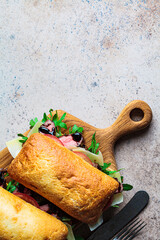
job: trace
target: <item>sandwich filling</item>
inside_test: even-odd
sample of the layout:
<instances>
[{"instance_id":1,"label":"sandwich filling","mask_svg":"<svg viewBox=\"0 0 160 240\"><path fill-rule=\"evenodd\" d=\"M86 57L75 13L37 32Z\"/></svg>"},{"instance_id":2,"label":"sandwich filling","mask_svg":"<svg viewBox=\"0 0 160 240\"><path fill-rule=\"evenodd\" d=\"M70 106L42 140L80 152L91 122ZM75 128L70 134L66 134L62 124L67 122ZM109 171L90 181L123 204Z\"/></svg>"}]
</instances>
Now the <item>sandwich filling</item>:
<instances>
[{"instance_id":1,"label":"sandwich filling","mask_svg":"<svg viewBox=\"0 0 160 240\"><path fill-rule=\"evenodd\" d=\"M12 156L15 158L22 148L24 144L32 134L38 132L52 139L61 145L65 147L76 154L82 158L89 164L113 178L119 183L119 187L111 198L109 199L107 204L104 209L105 210L111 206L113 207L117 207L117 204L122 203L123 199L122 191L133 189L131 185L123 183L123 177L121 177L119 171L112 171L109 163L104 163L102 153L98 151L99 145L96 141L96 133L94 133L92 137L91 146L86 150L83 134L83 128L75 125L69 129L69 134L64 136L61 132L62 128L67 129L66 125L63 121L65 117L65 113L59 120L57 112L53 117L52 114L52 108L50 111L50 118L44 113L43 118L40 122L37 118L30 120L30 126L31 130L26 137L22 134L18 134L18 138L7 142L7 146ZM56 217L62 221L72 226L78 224L79 221L70 216L52 203L47 200L38 194L19 183L9 178L7 171L3 169L0 169L0 186L4 188L9 191L40 209Z\"/></svg>"}]
</instances>

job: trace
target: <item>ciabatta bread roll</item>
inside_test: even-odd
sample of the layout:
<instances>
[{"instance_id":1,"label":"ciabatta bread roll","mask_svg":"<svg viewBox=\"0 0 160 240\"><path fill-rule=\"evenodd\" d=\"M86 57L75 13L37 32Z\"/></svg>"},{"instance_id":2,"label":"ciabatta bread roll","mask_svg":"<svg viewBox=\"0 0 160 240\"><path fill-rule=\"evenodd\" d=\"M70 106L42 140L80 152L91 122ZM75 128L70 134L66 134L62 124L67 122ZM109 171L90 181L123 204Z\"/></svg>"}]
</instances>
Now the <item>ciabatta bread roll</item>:
<instances>
[{"instance_id":1,"label":"ciabatta bread roll","mask_svg":"<svg viewBox=\"0 0 160 240\"><path fill-rule=\"evenodd\" d=\"M10 193L6 190L0 187L0 239L5 240L30 240L28 239L37 240L65 240L68 232L67 226L54 217L46 213L26 202L13 194Z\"/></svg>"},{"instance_id":2,"label":"ciabatta bread roll","mask_svg":"<svg viewBox=\"0 0 160 240\"><path fill-rule=\"evenodd\" d=\"M87 223L92 223L96 222L110 198L118 188L119 184L118 182L109 176L92 166L74 153L63 146L60 145L52 139L39 133L32 134L24 145L17 157L13 160L8 169L8 172L11 177L25 186L38 193L78 220Z\"/></svg>"}]
</instances>

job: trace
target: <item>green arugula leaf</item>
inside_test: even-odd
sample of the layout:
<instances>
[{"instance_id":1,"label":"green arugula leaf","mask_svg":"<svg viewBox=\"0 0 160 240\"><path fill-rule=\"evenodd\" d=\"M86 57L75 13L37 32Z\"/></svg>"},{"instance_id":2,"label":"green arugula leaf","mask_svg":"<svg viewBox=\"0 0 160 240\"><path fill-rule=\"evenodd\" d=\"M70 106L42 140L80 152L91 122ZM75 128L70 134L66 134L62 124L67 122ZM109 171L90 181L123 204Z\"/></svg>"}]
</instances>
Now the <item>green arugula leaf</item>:
<instances>
[{"instance_id":1,"label":"green arugula leaf","mask_svg":"<svg viewBox=\"0 0 160 240\"><path fill-rule=\"evenodd\" d=\"M118 171L111 171L106 169L112 164L110 163L104 163L104 165L102 166L99 165L100 168L102 172L103 172L108 175L110 175L114 173L118 172L123 169L116 170ZM128 191L132 189L133 187L133 186L129 184L121 184L123 185L123 191ZM123 183L123 176L121 176L121 179L122 183ZM118 206L114 206L112 207L116 207Z\"/></svg>"},{"instance_id":2,"label":"green arugula leaf","mask_svg":"<svg viewBox=\"0 0 160 240\"><path fill-rule=\"evenodd\" d=\"M111 207L119 208L119 205L114 205Z\"/></svg>"},{"instance_id":3,"label":"green arugula leaf","mask_svg":"<svg viewBox=\"0 0 160 240\"><path fill-rule=\"evenodd\" d=\"M19 140L19 142L24 143L27 141L28 137L27 137L22 134L17 134L18 136L22 138L22 140Z\"/></svg>"},{"instance_id":4,"label":"green arugula leaf","mask_svg":"<svg viewBox=\"0 0 160 240\"><path fill-rule=\"evenodd\" d=\"M123 176L121 176L121 181L123 184Z\"/></svg>"},{"instance_id":5,"label":"green arugula leaf","mask_svg":"<svg viewBox=\"0 0 160 240\"><path fill-rule=\"evenodd\" d=\"M62 122L62 119L63 121L66 115L66 113L64 113L60 119L59 119L57 111L56 112L53 117L52 120L53 121L55 125L56 135L58 137L62 136L61 129L62 128L67 129L67 127L66 123Z\"/></svg>"},{"instance_id":6,"label":"green arugula leaf","mask_svg":"<svg viewBox=\"0 0 160 240\"><path fill-rule=\"evenodd\" d=\"M58 137L62 136L61 129L62 128L67 129L67 127L66 123L62 122L64 119L66 115L66 114L65 112L59 120L57 110L56 112L53 117L52 111L53 113L53 109L50 109L49 112L50 113L50 117L48 117L46 113L43 114L42 123L44 123L48 120L50 120L54 122L55 126L56 136ZM38 122L38 118L34 118L36 119L31 119L30 122L30 128L33 128L36 123ZM22 138L24 139L22 140L18 140L23 143L28 139L26 139Z\"/></svg>"},{"instance_id":7,"label":"green arugula leaf","mask_svg":"<svg viewBox=\"0 0 160 240\"><path fill-rule=\"evenodd\" d=\"M16 190L16 187L20 184L17 182L14 181L16 180L11 180L8 184L6 190L12 193Z\"/></svg>"},{"instance_id":8,"label":"green arugula leaf","mask_svg":"<svg viewBox=\"0 0 160 240\"><path fill-rule=\"evenodd\" d=\"M63 122L59 122L58 125L59 127L67 129L67 125Z\"/></svg>"},{"instance_id":9,"label":"green arugula leaf","mask_svg":"<svg viewBox=\"0 0 160 240\"><path fill-rule=\"evenodd\" d=\"M93 153L98 155L99 152L96 153L97 150L99 146L99 143L96 143L95 136L96 132L95 132L92 137L91 145L88 149L89 151Z\"/></svg>"},{"instance_id":10,"label":"green arugula leaf","mask_svg":"<svg viewBox=\"0 0 160 240\"><path fill-rule=\"evenodd\" d=\"M61 218L61 221L66 222L70 222L71 220L71 218L65 217L65 216Z\"/></svg>"},{"instance_id":11,"label":"green arugula leaf","mask_svg":"<svg viewBox=\"0 0 160 240\"><path fill-rule=\"evenodd\" d=\"M102 171L103 172L108 175L112 174L110 173L112 172L113 174L113 171L111 171L108 170L104 168L105 169L101 169ZM114 172L116 172L115 170ZM100 165L100 167L101 167L101 166Z\"/></svg>"},{"instance_id":12,"label":"green arugula leaf","mask_svg":"<svg viewBox=\"0 0 160 240\"><path fill-rule=\"evenodd\" d=\"M60 119L59 121L61 121L65 119L66 113L64 113ZM57 115L58 117L58 114Z\"/></svg>"},{"instance_id":13,"label":"green arugula leaf","mask_svg":"<svg viewBox=\"0 0 160 240\"><path fill-rule=\"evenodd\" d=\"M15 182L14 179L12 182L11 180L8 184L6 190L9 190L13 183L13 181Z\"/></svg>"},{"instance_id":14,"label":"green arugula leaf","mask_svg":"<svg viewBox=\"0 0 160 240\"><path fill-rule=\"evenodd\" d=\"M4 178L8 176L9 176L9 175L8 171L4 176Z\"/></svg>"},{"instance_id":15,"label":"green arugula leaf","mask_svg":"<svg viewBox=\"0 0 160 240\"><path fill-rule=\"evenodd\" d=\"M53 117L52 120L53 122L58 120L58 114L56 109L56 112Z\"/></svg>"},{"instance_id":16,"label":"green arugula leaf","mask_svg":"<svg viewBox=\"0 0 160 240\"><path fill-rule=\"evenodd\" d=\"M84 238L79 236L75 236L75 240L86 240Z\"/></svg>"},{"instance_id":17,"label":"green arugula leaf","mask_svg":"<svg viewBox=\"0 0 160 240\"><path fill-rule=\"evenodd\" d=\"M9 192L13 193L16 189L16 186L12 186L9 191Z\"/></svg>"},{"instance_id":18,"label":"green arugula leaf","mask_svg":"<svg viewBox=\"0 0 160 240\"><path fill-rule=\"evenodd\" d=\"M104 163L104 165L102 166L100 166L102 172L103 172L108 175L110 175L117 172L121 171L123 169L116 170L118 171L111 171L106 169L109 167L110 167L111 163Z\"/></svg>"},{"instance_id":19,"label":"green arugula leaf","mask_svg":"<svg viewBox=\"0 0 160 240\"><path fill-rule=\"evenodd\" d=\"M43 123L49 119L51 120L52 118L52 113L53 109L50 109L49 111L51 118L49 118L45 112L43 115L42 123ZM38 120L37 116L36 118L30 120L30 129L33 128L38 121Z\"/></svg>"},{"instance_id":20,"label":"green arugula leaf","mask_svg":"<svg viewBox=\"0 0 160 240\"><path fill-rule=\"evenodd\" d=\"M109 171L111 175L112 174L118 172L124 169L122 168L120 169L119 169L116 171L117 170L113 171Z\"/></svg>"},{"instance_id":21,"label":"green arugula leaf","mask_svg":"<svg viewBox=\"0 0 160 240\"><path fill-rule=\"evenodd\" d=\"M50 109L49 112L51 117L48 117L46 113L43 114L42 124L43 123L44 123L48 120L49 120L53 121L52 117L53 119L52 111L53 113L53 109Z\"/></svg>"},{"instance_id":22,"label":"green arugula leaf","mask_svg":"<svg viewBox=\"0 0 160 240\"><path fill-rule=\"evenodd\" d=\"M78 133L76 132L81 133L83 132L83 127L79 127L75 124L72 128L72 130L70 126L69 130L69 134Z\"/></svg>"},{"instance_id":23,"label":"green arugula leaf","mask_svg":"<svg viewBox=\"0 0 160 240\"><path fill-rule=\"evenodd\" d=\"M50 121L51 120L53 116L52 115L53 109L50 109L49 112L51 117Z\"/></svg>"},{"instance_id":24,"label":"green arugula leaf","mask_svg":"<svg viewBox=\"0 0 160 240\"><path fill-rule=\"evenodd\" d=\"M50 119L45 112L43 115L42 123L44 123L49 119Z\"/></svg>"},{"instance_id":25,"label":"green arugula leaf","mask_svg":"<svg viewBox=\"0 0 160 240\"><path fill-rule=\"evenodd\" d=\"M104 163L103 167L102 165L101 168L102 170L106 170L106 168L107 168L112 164L110 163Z\"/></svg>"},{"instance_id":26,"label":"green arugula leaf","mask_svg":"<svg viewBox=\"0 0 160 240\"><path fill-rule=\"evenodd\" d=\"M30 123L30 129L32 129L38 121L38 118L37 117L33 119L31 119L29 125Z\"/></svg>"},{"instance_id":27,"label":"green arugula leaf","mask_svg":"<svg viewBox=\"0 0 160 240\"><path fill-rule=\"evenodd\" d=\"M132 185L128 184L122 184L123 186L123 191L128 191L132 189L134 187Z\"/></svg>"}]
</instances>

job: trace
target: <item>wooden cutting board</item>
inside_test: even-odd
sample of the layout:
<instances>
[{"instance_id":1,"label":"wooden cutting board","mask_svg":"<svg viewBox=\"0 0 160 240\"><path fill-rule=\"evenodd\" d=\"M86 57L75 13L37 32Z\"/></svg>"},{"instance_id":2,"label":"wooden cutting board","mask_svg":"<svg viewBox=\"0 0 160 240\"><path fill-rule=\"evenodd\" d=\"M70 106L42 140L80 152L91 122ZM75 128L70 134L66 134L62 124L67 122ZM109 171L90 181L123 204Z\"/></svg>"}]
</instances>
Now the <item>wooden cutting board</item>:
<instances>
[{"instance_id":1,"label":"wooden cutting board","mask_svg":"<svg viewBox=\"0 0 160 240\"><path fill-rule=\"evenodd\" d=\"M102 153L105 163L111 163L111 169L117 170L117 166L114 155L114 145L117 140L124 135L139 131L147 127L150 123L152 119L152 113L151 109L148 104L143 101L139 100L134 100L125 106L125 107L120 114L117 119L110 127L102 129L103 128L97 128L75 117L68 113L67 113L64 121L67 125L68 129L75 124L80 127L84 127L83 137L84 135L85 144L88 149L91 143L92 136L96 131L96 140L100 145L99 149ZM0 168L6 168L10 163L13 159L9 152L7 147L0 152ZM59 109L58 112L59 117L63 116L64 111ZM137 121L133 117L138 117L139 113L141 115L141 119ZM66 130L62 133L68 133L68 130ZM19 132L18 128L16 132ZM27 131L25 135L29 132Z\"/></svg>"}]
</instances>

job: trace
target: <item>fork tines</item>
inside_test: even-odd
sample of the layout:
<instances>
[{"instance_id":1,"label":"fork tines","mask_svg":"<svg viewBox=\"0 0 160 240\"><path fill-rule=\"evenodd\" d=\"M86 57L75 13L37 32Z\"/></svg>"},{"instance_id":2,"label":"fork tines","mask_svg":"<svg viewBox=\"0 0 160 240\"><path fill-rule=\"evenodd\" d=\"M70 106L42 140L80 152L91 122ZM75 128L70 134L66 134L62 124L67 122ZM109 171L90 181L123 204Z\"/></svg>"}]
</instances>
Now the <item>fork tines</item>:
<instances>
[{"instance_id":1,"label":"fork tines","mask_svg":"<svg viewBox=\"0 0 160 240\"><path fill-rule=\"evenodd\" d=\"M140 220L138 219L140 218L137 218L135 219L122 230L119 232L113 240L130 240L134 238L147 224L144 221Z\"/></svg>"}]
</instances>

